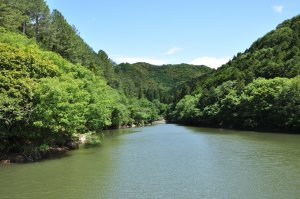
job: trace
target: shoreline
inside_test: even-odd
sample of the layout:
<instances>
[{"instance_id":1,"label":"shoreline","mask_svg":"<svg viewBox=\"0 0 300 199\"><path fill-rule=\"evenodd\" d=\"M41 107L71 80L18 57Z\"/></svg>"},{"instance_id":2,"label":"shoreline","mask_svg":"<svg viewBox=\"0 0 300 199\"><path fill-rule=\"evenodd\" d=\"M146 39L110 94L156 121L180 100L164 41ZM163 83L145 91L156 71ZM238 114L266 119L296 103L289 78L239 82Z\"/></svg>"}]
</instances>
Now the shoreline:
<instances>
[{"instance_id":1,"label":"shoreline","mask_svg":"<svg viewBox=\"0 0 300 199\"><path fill-rule=\"evenodd\" d=\"M50 147L48 150L44 151L35 151L29 154L21 153L7 153L9 154L0 153L0 163L6 165L4 164L19 163L32 163L49 159L58 158L64 155L65 155L66 152L71 150L73 150L65 146L61 147Z\"/></svg>"},{"instance_id":2,"label":"shoreline","mask_svg":"<svg viewBox=\"0 0 300 199\"><path fill-rule=\"evenodd\" d=\"M78 136L78 140L76 141L69 141L65 146L55 147L51 147L47 150L46 151L42 151L32 150L34 151L28 154L22 153L0 153L0 165L3 164L5 165L13 163L21 164L28 163L32 163L50 159L57 158L58 158L64 155L69 151L73 150L77 150L79 147L79 145L83 145L88 144L88 138L89 133L83 133ZM108 129L114 130L113 129L133 128L152 125L159 124L163 124L167 123L166 120L162 119L163 120L159 120L149 123L147 123L143 125L135 125L135 124L124 126L114 127Z\"/></svg>"},{"instance_id":3,"label":"shoreline","mask_svg":"<svg viewBox=\"0 0 300 199\"><path fill-rule=\"evenodd\" d=\"M166 123L172 124L176 124L186 126L194 127L207 128L220 129L231 130L240 131L244 131L264 133L271 133L288 134L295 134L295 135L299 134L299 132L295 130L281 129L277 129L259 128L251 128L253 129L247 128L241 128L225 126L214 126L197 124L193 123L184 122L168 121L167 119Z\"/></svg>"},{"instance_id":4,"label":"shoreline","mask_svg":"<svg viewBox=\"0 0 300 199\"><path fill-rule=\"evenodd\" d=\"M68 142L65 146L55 147L51 147L45 151L40 151L34 150L30 153L27 154L23 153L0 153L0 165L5 165L13 163L21 164L26 163L32 163L45 160L57 158L61 157L67 153L68 151L75 150L79 149L79 145L83 145L88 144L88 137L89 133L79 134L77 141L72 141ZM244 129L223 127L203 126L195 124L178 122L170 121L164 119L141 125L121 126L109 129L113 130L114 129L135 128L145 126L161 124L175 124L193 127L220 129L230 130L258 132L263 133L270 133L293 134L300 134L293 131L284 131L277 129L273 130L267 129Z\"/></svg>"}]
</instances>

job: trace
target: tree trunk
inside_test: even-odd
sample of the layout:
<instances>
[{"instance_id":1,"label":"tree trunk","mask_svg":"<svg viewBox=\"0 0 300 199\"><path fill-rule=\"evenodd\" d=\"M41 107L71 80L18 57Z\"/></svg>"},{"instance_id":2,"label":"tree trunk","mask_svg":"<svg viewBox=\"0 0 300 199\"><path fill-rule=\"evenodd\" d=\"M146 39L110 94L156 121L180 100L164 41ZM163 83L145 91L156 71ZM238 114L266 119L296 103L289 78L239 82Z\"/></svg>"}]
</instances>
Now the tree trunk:
<instances>
[{"instance_id":1,"label":"tree trunk","mask_svg":"<svg viewBox=\"0 0 300 199\"><path fill-rule=\"evenodd\" d=\"M38 41L39 26L39 20L38 16L36 16L35 21L36 21L35 28L35 36Z\"/></svg>"},{"instance_id":2,"label":"tree trunk","mask_svg":"<svg viewBox=\"0 0 300 199\"><path fill-rule=\"evenodd\" d=\"M26 33L26 23L25 20L22 24L22 30L24 36Z\"/></svg>"}]
</instances>

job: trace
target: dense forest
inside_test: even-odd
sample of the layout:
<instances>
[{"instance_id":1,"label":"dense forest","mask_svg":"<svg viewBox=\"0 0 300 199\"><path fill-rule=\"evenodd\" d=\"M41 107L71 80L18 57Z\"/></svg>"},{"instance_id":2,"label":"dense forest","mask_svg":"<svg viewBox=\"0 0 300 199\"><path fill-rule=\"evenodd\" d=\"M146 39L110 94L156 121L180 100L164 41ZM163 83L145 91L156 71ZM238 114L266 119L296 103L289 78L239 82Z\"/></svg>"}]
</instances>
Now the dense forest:
<instances>
[{"instance_id":1,"label":"dense forest","mask_svg":"<svg viewBox=\"0 0 300 199\"><path fill-rule=\"evenodd\" d=\"M203 66L196 66L185 64L156 66L145 63L128 64L124 63L118 65L102 50L95 52L81 37L75 26L70 25L58 10L50 11L44 0L0 0L0 158L9 153L23 154L29 159L38 159L44 151L61 146L76 138L79 134L89 132L93 134L108 128L123 126L142 125L163 118L173 122L204 126L277 131L288 131L297 132L300 128L300 15L281 23L277 28L255 42L243 53L239 53L226 64L216 70Z\"/></svg>"}]
</instances>

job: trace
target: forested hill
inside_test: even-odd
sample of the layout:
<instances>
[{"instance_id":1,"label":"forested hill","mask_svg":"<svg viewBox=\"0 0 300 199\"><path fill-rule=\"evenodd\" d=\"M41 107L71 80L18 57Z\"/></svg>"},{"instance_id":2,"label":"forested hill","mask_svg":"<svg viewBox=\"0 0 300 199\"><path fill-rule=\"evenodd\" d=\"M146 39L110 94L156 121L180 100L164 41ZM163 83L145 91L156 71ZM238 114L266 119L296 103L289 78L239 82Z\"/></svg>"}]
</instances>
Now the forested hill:
<instances>
[{"instance_id":1,"label":"forested hill","mask_svg":"<svg viewBox=\"0 0 300 199\"><path fill-rule=\"evenodd\" d=\"M185 89L189 86L190 94L194 94L200 87L209 89L209 88L218 86L229 80L236 80L242 82L243 84L247 84L259 77L267 78L268 79L276 77L287 77L289 78L294 77L300 74L300 15L297 16L278 25L276 29L268 33L264 36L253 43L250 48L243 53L239 53L230 61L211 74L206 78L196 78L177 88L177 90Z\"/></svg>"},{"instance_id":2,"label":"forested hill","mask_svg":"<svg viewBox=\"0 0 300 199\"><path fill-rule=\"evenodd\" d=\"M263 37L254 42L252 46L243 53L239 53L229 62L205 77L197 78L177 88L183 90L189 89L191 94L184 98L174 106L174 110L169 114L169 118L175 121L217 127L228 127L250 129L277 130L290 130L299 132L300 127L300 39L300 15L295 17L282 23L274 30L268 33Z\"/></svg>"},{"instance_id":3,"label":"forested hill","mask_svg":"<svg viewBox=\"0 0 300 199\"><path fill-rule=\"evenodd\" d=\"M170 65L166 65L158 66L145 63L138 63L132 64L124 63L118 65L114 67L116 75L119 81L119 87L123 90L126 95L140 98L145 97L150 100L157 99L165 103L172 103L172 92L170 92L174 87L192 79L198 77L213 70L208 67L204 66L200 66L184 64Z\"/></svg>"}]
</instances>

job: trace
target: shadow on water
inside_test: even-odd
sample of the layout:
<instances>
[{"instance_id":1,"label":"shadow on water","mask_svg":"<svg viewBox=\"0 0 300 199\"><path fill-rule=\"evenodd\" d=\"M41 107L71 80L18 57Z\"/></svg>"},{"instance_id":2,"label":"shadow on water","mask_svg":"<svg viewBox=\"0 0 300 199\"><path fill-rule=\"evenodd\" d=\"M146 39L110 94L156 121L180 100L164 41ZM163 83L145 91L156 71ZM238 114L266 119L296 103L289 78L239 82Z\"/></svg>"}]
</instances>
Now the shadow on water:
<instances>
[{"instance_id":1,"label":"shadow on water","mask_svg":"<svg viewBox=\"0 0 300 199\"><path fill-rule=\"evenodd\" d=\"M222 135L232 136L231 138L235 137L239 137L240 139L253 140L264 142L266 141L279 142L284 143L282 142L295 143L299 143L300 139L300 135L298 134L294 134L282 132L283 133L273 132L269 132L249 131L243 131L228 129L219 128L215 128L195 127L189 126L177 125L183 127L194 133L201 134L207 134L213 136L224 136Z\"/></svg>"}]
</instances>

